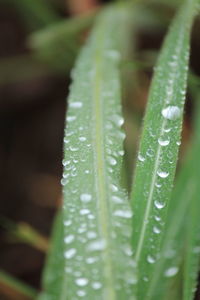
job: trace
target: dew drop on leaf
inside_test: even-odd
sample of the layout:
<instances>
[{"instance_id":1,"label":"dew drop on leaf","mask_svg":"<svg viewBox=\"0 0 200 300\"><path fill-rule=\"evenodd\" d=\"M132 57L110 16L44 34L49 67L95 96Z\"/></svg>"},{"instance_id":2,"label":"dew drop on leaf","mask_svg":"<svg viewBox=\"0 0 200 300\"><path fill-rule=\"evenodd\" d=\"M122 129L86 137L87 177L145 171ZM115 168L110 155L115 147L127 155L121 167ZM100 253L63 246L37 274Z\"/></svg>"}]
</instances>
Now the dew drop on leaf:
<instances>
[{"instance_id":1,"label":"dew drop on leaf","mask_svg":"<svg viewBox=\"0 0 200 300\"><path fill-rule=\"evenodd\" d=\"M84 297L86 294L86 292L82 290L78 290L77 293L78 296L80 297Z\"/></svg>"},{"instance_id":2,"label":"dew drop on leaf","mask_svg":"<svg viewBox=\"0 0 200 300\"><path fill-rule=\"evenodd\" d=\"M74 239L74 235L69 235L64 238L64 242L67 244L70 244Z\"/></svg>"},{"instance_id":3,"label":"dew drop on leaf","mask_svg":"<svg viewBox=\"0 0 200 300\"><path fill-rule=\"evenodd\" d=\"M145 156L144 158L141 154L138 154L138 160L142 162L146 161L145 160Z\"/></svg>"},{"instance_id":4,"label":"dew drop on leaf","mask_svg":"<svg viewBox=\"0 0 200 300\"><path fill-rule=\"evenodd\" d=\"M181 115L181 111L179 107L175 106L170 106L166 107L166 108L162 110L162 113L163 117L169 120L174 120L178 119Z\"/></svg>"},{"instance_id":5,"label":"dew drop on leaf","mask_svg":"<svg viewBox=\"0 0 200 300\"><path fill-rule=\"evenodd\" d=\"M77 252L75 248L72 248L68 250L64 253L64 255L66 259L71 259L73 256L74 258L74 256L76 253Z\"/></svg>"},{"instance_id":6,"label":"dew drop on leaf","mask_svg":"<svg viewBox=\"0 0 200 300\"><path fill-rule=\"evenodd\" d=\"M75 281L78 286L86 286L88 283L88 279L86 278L77 278Z\"/></svg>"},{"instance_id":7,"label":"dew drop on leaf","mask_svg":"<svg viewBox=\"0 0 200 300\"><path fill-rule=\"evenodd\" d=\"M155 258L150 255L148 255L147 258L147 262L151 264L154 264L156 260L155 259Z\"/></svg>"},{"instance_id":8,"label":"dew drop on leaf","mask_svg":"<svg viewBox=\"0 0 200 300\"><path fill-rule=\"evenodd\" d=\"M157 174L159 177L163 178L167 178L169 174L169 172L162 171L158 171Z\"/></svg>"},{"instance_id":9,"label":"dew drop on leaf","mask_svg":"<svg viewBox=\"0 0 200 300\"><path fill-rule=\"evenodd\" d=\"M170 141L169 140L165 140L161 138L159 138L158 141L159 145L164 146L170 145L169 144Z\"/></svg>"},{"instance_id":10,"label":"dew drop on leaf","mask_svg":"<svg viewBox=\"0 0 200 300\"><path fill-rule=\"evenodd\" d=\"M132 212L129 210L116 210L113 214L114 216L118 216L124 218L131 218L132 216Z\"/></svg>"},{"instance_id":11,"label":"dew drop on leaf","mask_svg":"<svg viewBox=\"0 0 200 300\"><path fill-rule=\"evenodd\" d=\"M81 103L83 102L76 101L78 102L73 102L69 103L69 107L74 108L81 108L83 104Z\"/></svg>"},{"instance_id":12,"label":"dew drop on leaf","mask_svg":"<svg viewBox=\"0 0 200 300\"><path fill-rule=\"evenodd\" d=\"M164 273L164 276L167 277L172 277L176 275L179 269L178 267L172 267L168 268Z\"/></svg>"},{"instance_id":13,"label":"dew drop on leaf","mask_svg":"<svg viewBox=\"0 0 200 300\"><path fill-rule=\"evenodd\" d=\"M154 204L156 208L160 209L164 208L165 204L165 203L160 202L156 200L154 203Z\"/></svg>"},{"instance_id":14,"label":"dew drop on leaf","mask_svg":"<svg viewBox=\"0 0 200 300\"><path fill-rule=\"evenodd\" d=\"M90 194L87 194L85 193L80 195L80 199L81 201L86 203L91 201L92 197Z\"/></svg>"},{"instance_id":15,"label":"dew drop on leaf","mask_svg":"<svg viewBox=\"0 0 200 300\"><path fill-rule=\"evenodd\" d=\"M153 228L153 232L156 234L159 234L161 231L158 227L154 226Z\"/></svg>"},{"instance_id":16,"label":"dew drop on leaf","mask_svg":"<svg viewBox=\"0 0 200 300\"><path fill-rule=\"evenodd\" d=\"M103 285L99 282L93 282L92 284L92 288L96 290L101 288L102 286Z\"/></svg>"}]
</instances>

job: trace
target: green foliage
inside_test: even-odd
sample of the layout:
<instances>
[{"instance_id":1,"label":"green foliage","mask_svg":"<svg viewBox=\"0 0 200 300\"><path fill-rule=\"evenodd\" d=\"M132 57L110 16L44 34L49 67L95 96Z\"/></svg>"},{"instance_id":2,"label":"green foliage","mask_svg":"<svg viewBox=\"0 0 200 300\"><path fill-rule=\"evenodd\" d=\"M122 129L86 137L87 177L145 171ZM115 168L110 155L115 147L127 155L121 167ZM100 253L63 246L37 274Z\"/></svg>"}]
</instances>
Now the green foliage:
<instances>
[{"instance_id":1,"label":"green foliage","mask_svg":"<svg viewBox=\"0 0 200 300\"><path fill-rule=\"evenodd\" d=\"M77 299L100 300L180 300L193 300L199 269L200 247L199 231L200 227L198 214L200 207L199 201L200 187L198 183L200 175L199 155L200 151L200 104L197 105L193 137L188 152L175 177L181 136L187 81L191 31L199 0L186 0L179 9L166 36L158 58L151 86L143 124L140 143L130 196L128 195L133 167L133 155L135 151L138 111L133 116L129 111L128 106L124 108L125 127L129 132L125 154L123 148L125 135L122 129L124 123L121 104L122 94L122 82L127 96L130 83L134 78L133 90L137 89L137 75L131 72L142 71L148 63L136 59L130 62L130 51L131 31L133 27L151 30L161 24L165 28L171 15L167 15L163 21L150 7L162 3L158 0L144 1L137 7L133 0L124 4L119 1L92 14L61 20L48 1L17 1L12 0L25 15L32 16L34 28L45 26L31 35L28 42L35 54L60 72L67 72L71 67L88 30L95 23L71 73L72 81L69 94L64 141L63 177L61 182L63 186L63 208L56 217L53 229L51 243L47 258L42 280L43 289L36 299L45 300L73 300ZM6 60L1 61L2 71L1 82L22 80L16 74L14 69L18 69L19 61L24 61L23 78L26 72L30 78L50 72L48 68L40 64L32 55L13 59L11 68ZM16 233L33 244L40 240L38 234L26 227L20 227ZM192 97L197 103L200 99L200 80L191 76L190 84ZM173 10L179 6L179 1L163 1L162 4ZM155 58L158 53L151 51L151 57ZM126 66L130 71L127 79ZM134 141L130 139L130 132L134 137ZM16 286L11 279L10 285ZM5 278L2 272L0 279ZM6 75L13 72L13 76Z\"/></svg>"},{"instance_id":2,"label":"green foliage","mask_svg":"<svg viewBox=\"0 0 200 300\"><path fill-rule=\"evenodd\" d=\"M60 18L50 3L46 0L19 0L21 1L15 0L7 0L9 1L11 5L15 6L23 18L29 26L30 28L35 29L45 26L49 25L52 23L57 22Z\"/></svg>"},{"instance_id":3,"label":"green foliage","mask_svg":"<svg viewBox=\"0 0 200 300\"><path fill-rule=\"evenodd\" d=\"M132 214L126 193L120 186L119 182L123 150L122 145L125 134L119 129L123 123L120 101L120 83L119 64L126 47L129 36L129 7L117 6L107 8L100 14L87 44L81 53L73 72L73 83L70 90L68 115L67 116L67 127L64 142L65 157L63 162L64 170L62 182L64 186L64 202L65 280L66 284L69 288L63 290L62 299L72 299L78 296L90 299L133 299L131 286L135 279L132 272L131 245L130 241L131 231L131 218Z\"/></svg>"},{"instance_id":4,"label":"green foliage","mask_svg":"<svg viewBox=\"0 0 200 300\"><path fill-rule=\"evenodd\" d=\"M37 295L37 291L31 287L20 281L16 279L10 275L6 272L2 270L0 270L0 285L7 286L18 294L22 296L20 297L26 297L26 299L35 299L36 295Z\"/></svg>"},{"instance_id":5,"label":"green foliage","mask_svg":"<svg viewBox=\"0 0 200 300\"><path fill-rule=\"evenodd\" d=\"M64 244L63 240L64 236L63 227L63 216L62 211L57 213L57 215L55 219L52 233L52 237L49 251L46 262L46 266L43 273L42 284L43 288L43 292L39 295L38 300L45 300L49 299L53 300L60 299L60 292L62 288L63 283L64 265L64 255L63 257L64 249Z\"/></svg>"},{"instance_id":6,"label":"green foliage","mask_svg":"<svg viewBox=\"0 0 200 300\"><path fill-rule=\"evenodd\" d=\"M63 20L36 32L31 35L29 39L29 44L39 58L58 70L60 70L66 73L73 66L74 60L79 50L83 40L83 33L90 27L93 22L95 17L95 13L90 13L90 14L72 18L71 19Z\"/></svg>"},{"instance_id":7,"label":"green foliage","mask_svg":"<svg viewBox=\"0 0 200 300\"><path fill-rule=\"evenodd\" d=\"M161 244L165 231L164 225L166 220L166 216L168 204L170 198L176 167L182 123L183 109L185 97L188 64L189 50L189 40L191 27L195 11L196 5L195 1L189 1L183 6L174 21L166 38L155 70L155 74L152 82L143 128L134 180L134 184L132 194L132 203L134 215L133 220L133 238L134 256L138 283L136 286L138 299L146 299L149 283L153 278L156 262L159 263Z\"/></svg>"}]
</instances>

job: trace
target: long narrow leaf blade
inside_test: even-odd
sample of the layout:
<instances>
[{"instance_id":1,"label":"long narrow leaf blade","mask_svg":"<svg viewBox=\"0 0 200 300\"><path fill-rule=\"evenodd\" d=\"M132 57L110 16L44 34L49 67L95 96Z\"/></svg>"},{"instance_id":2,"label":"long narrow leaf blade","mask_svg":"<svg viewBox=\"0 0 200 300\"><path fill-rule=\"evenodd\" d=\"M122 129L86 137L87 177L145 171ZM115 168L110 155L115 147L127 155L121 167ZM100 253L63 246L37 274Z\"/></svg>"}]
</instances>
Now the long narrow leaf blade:
<instances>
[{"instance_id":1,"label":"long narrow leaf blade","mask_svg":"<svg viewBox=\"0 0 200 300\"><path fill-rule=\"evenodd\" d=\"M152 276L155 265L159 259L160 245L163 237L168 201L170 197L175 171L182 124L183 108L185 97L189 50L189 40L195 5L196 1L188 1L182 8L176 17L166 38L159 58L152 84L144 122L144 126L141 141L135 175L132 196L132 203L134 215L133 222L134 233L133 237L134 255L137 268L139 299L145 299L146 289Z\"/></svg>"},{"instance_id":2,"label":"long narrow leaf blade","mask_svg":"<svg viewBox=\"0 0 200 300\"><path fill-rule=\"evenodd\" d=\"M63 71L66 73L67 69L72 67L76 56L82 43L81 34L91 26L94 21L96 13L91 13L89 14L72 18L58 22L41 30L35 32L30 36L29 40L29 44L31 48L35 51L37 56L41 59L47 62L58 69Z\"/></svg>"},{"instance_id":3,"label":"long narrow leaf blade","mask_svg":"<svg viewBox=\"0 0 200 300\"><path fill-rule=\"evenodd\" d=\"M199 105L200 97L200 81L198 78L198 87L197 94L195 94L197 110L196 115L195 132L193 140L193 143L189 159L188 160L192 168L191 173L187 174L190 185L190 193L188 198L189 206L187 220L188 220L186 233L185 246L184 268L183 295L183 300L192 300L196 289L198 273L199 272L200 254L200 239L199 235L200 229L199 219L200 203L199 199L200 191L199 179L200 177L200 165L199 161L200 145L200 134L199 136L200 128L200 103Z\"/></svg>"},{"instance_id":4,"label":"long narrow leaf blade","mask_svg":"<svg viewBox=\"0 0 200 300\"><path fill-rule=\"evenodd\" d=\"M64 235L63 214L59 211L56 216L54 221L52 234L51 239L50 247L47 258L42 278L42 287L43 291L42 292L37 299L40 300L55 300L59 299L62 286L64 270L64 240L63 242Z\"/></svg>"},{"instance_id":5,"label":"long narrow leaf blade","mask_svg":"<svg viewBox=\"0 0 200 300\"><path fill-rule=\"evenodd\" d=\"M120 187L119 181L123 151L122 146L124 135L120 128L123 122L121 114L119 68L121 47L127 45L127 41L129 29L129 9L119 6L106 8L99 17L89 40L87 44L81 53L73 73L73 81L69 98L69 109L67 119L67 127L64 142L65 158L63 162L64 166L64 173L62 182L64 186L64 204L65 278L65 282L63 286L61 299L74 299L81 297L88 299L133 299L131 288L134 281L132 270L133 262L131 256L132 252L130 247L131 227L131 220L132 214L126 194Z\"/></svg>"},{"instance_id":6,"label":"long narrow leaf blade","mask_svg":"<svg viewBox=\"0 0 200 300\"><path fill-rule=\"evenodd\" d=\"M198 252L199 241L197 233L199 226L194 227L188 237L195 240L197 245L193 245L192 251L188 251L188 247L191 243L185 243L187 235L187 228L194 224L192 223L197 219L193 217L188 213L192 207L196 207L196 212L198 212L198 207L200 166L198 156L200 150L199 131L200 126L199 121L200 106L198 104L197 107L196 120L194 128L195 131L192 139L192 143L189 152L183 165L179 172L172 195L172 198L169 205L168 215L166 223L167 224L166 228L165 237L162 245L161 256L159 263L156 267L154 276L149 287L149 294L150 299L161 299L161 295L166 291L170 290L172 285L177 281L176 277L182 278L181 265L183 261L184 257L183 253L184 245L185 244L185 253L190 256L193 261L192 266L193 264L194 269L192 273L196 274L195 270L198 266L199 253ZM190 294L190 298L194 293L194 288L188 287L191 283L195 286L196 278L195 274L193 278L189 276L191 272L185 272L185 278L187 283L182 291L179 287L179 299L181 295L186 293L185 290ZM194 97L199 101L199 89L198 91L198 97L195 93Z\"/></svg>"}]
</instances>

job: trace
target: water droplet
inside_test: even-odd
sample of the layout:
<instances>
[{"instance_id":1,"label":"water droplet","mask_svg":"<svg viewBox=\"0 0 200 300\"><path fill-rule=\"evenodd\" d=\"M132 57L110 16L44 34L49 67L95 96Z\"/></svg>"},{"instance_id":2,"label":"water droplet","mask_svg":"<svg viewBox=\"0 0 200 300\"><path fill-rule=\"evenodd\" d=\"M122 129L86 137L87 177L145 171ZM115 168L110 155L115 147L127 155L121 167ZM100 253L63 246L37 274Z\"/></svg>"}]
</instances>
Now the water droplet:
<instances>
[{"instance_id":1,"label":"water droplet","mask_svg":"<svg viewBox=\"0 0 200 300\"><path fill-rule=\"evenodd\" d=\"M171 128L168 128L164 129L164 132L169 133L171 130Z\"/></svg>"},{"instance_id":2,"label":"water droplet","mask_svg":"<svg viewBox=\"0 0 200 300\"><path fill-rule=\"evenodd\" d=\"M79 297L84 297L86 294L87 293L83 290L79 290L78 289L77 294Z\"/></svg>"},{"instance_id":3,"label":"water droplet","mask_svg":"<svg viewBox=\"0 0 200 300\"><path fill-rule=\"evenodd\" d=\"M72 222L71 220L67 220L63 222L64 224L64 226L69 226L73 223Z\"/></svg>"},{"instance_id":4,"label":"water droplet","mask_svg":"<svg viewBox=\"0 0 200 300\"><path fill-rule=\"evenodd\" d=\"M159 234L161 231L158 227L154 226L153 228L153 232L156 234Z\"/></svg>"},{"instance_id":5,"label":"water droplet","mask_svg":"<svg viewBox=\"0 0 200 300\"><path fill-rule=\"evenodd\" d=\"M89 194L83 193L85 194L81 194L80 196L80 200L85 203L90 202L92 198L93 197Z\"/></svg>"},{"instance_id":6,"label":"water droplet","mask_svg":"<svg viewBox=\"0 0 200 300\"><path fill-rule=\"evenodd\" d=\"M75 120L76 120L76 116L67 116L67 122L71 122Z\"/></svg>"},{"instance_id":7,"label":"water droplet","mask_svg":"<svg viewBox=\"0 0 200 300\"><path fill-rule=\"evenodd\" d=\"M90 257L86 259L86 263L91 264L92 264L97 261L98 261L98 258L96 257Z\"/></svg>"},{"instance_id":8,"label":"water droplet","mask_svg":"<svg viewBox=\"0 0 200 300\"><path fill-rule=\"evenodd\" d=\"M129 210L116 210L113 214L114 216L118 216L124 218L131 218L133 215L131 211Z\"/></svg>"},{"instance_id":9,"label":"water droplet","mask_svg":"<svg viewBox=\"0 0 200 300\"><path fill-rule=\"evenodd\" d=\"M90 210L85 208L83 209L81 209L80 212L81 215L86 215L90 213Z\"/></svg>"},{"instance_id":10,"label":"water droplet","mask_svg":"<svg viewBox=\"0 0 200 300\"><path fill-rule=\"evenodd\" d=\"M197 247L194 247L192 252L195 254L199 254L200 252L200 247L199 246L195 246Z\"/></svg>"},{"instance_id":11,"label":"water droplet","mask_svg":"<svg viewBox=\"0 0 200 300\"><path fill-rule=\"evenodd\" d=\"M154 264L156 261L156 259L150 255L148 255L147 258L147 262L151 263L149 264Z\"/></svg>"},{"instance_id":12,"label":"water droplet","mask_svg":"<svg viewBox=\"0 0 200 300\"><path fill-rule=\"evenodd\" d=\"M158 183L155 183L155 186L158 188L160 188L162 185Z\"/></svg>"},{"instance_id":13,"label":"water droplet","mask_svg":"<svg viewBox=\"0 0 200 300\"><path fill-rule=\"evenodd\" d=\"M177 267L171 267L165 271L164 276L167 277L172 277L176 275L179 270L179 268Z\"/></svg>"},{"instance_id":14,"label":"water droplet","mask_svg":"<svg viewBox=\"0 0 200 300\"><path fill-rule=\"evenodd\" d=\"M76 253L77 252L75 248L72 248L68 250L64 253L64 255L66 259L71 259L73 256L74 258L74 256Z\"/></svg>"},{"instance_id":15,"label":"water droplet","mask_svg":"<svg viewBox=\"0 0 200 300\"><path fill-rule=\"evenodd\" d=\"M88 249L89 251L93 251L104 250L106 247L106 241L102 239L98 239L100 240L97 240L93 242L88 245Z\"/></svg>"},{"instance_id":16,"label":"water droplet","mask_svg":"<svg viewBox=\"0 0 200 300\"><path fill-rule=\"evenodd\" d=\"M138 154L138 160L142 162L146 161L145 160L145 156L144 158L141 154Z\"/></svg>"},{"instance_id":17,"label":"water droplet","mask_svg":"<svg viewBox=\"0 0 200 300\"><path fill-rule=\"evenodd\" d=\"M144 276L146 277L143 277L143 279L146 283L147 282L149 281L148 277Z\"/></svg>"},{"instance_id":18,"label":"water droplet","mask_svg":"<svg viewBox=\"0 0 200 300\"><path fill-rule=\"evenodd\" d=\"M65 136L64 141L64 143L67 144L69 143L69 138L68 140Z\"/></svg>"},{"instance_id":19,"label":"water droplet","mask_svg":"<svg viewBox=\"0 0 200 300\"><path fill-rule=\"evenodd\" d=\"M63 166L66 166L70 164L70 160L63 160L62 162Z\"/></svg>"},{"instance_id":20,"label":"water droplet","mask_svg":"<svg viewBox=\"0 0 200 300\"><path fill-rule=\"evenodd\" d=\"M64 242L67 244L70 244L74 239L74 235L69 235L64 238Z\"/></svg>"},{"instance_id":21,"label":"water droplet","mask_svg":"<svg viewBox=\"0 0 200 300\"><path fill-rule=\"evenodd\" d=\"M167 178L169 174L169 172L161 171L157 171L157 175L162 178Z\"/></svg>"},{"instance_id":22,"label":"water droplet","mask_svg":"<svg viewBox=\"0 0 200 300\"><path fill-rule=\"evenodd\" d=\"M148 155L146 156L153 157L154 153L153 149L148 149L146 153Z\"/></svg>"},{"instance_id":23,"label":"water droplet","mask_svg":"<svg viewBox=\"0 0 200 300\"><path fill-rule=\"evenodd\" d=\"M88 283L88 279L86 278L77 278L75 281L78 286L86 286Z\"/></svg>"},{"instance_id":24,"label":"water droplet","mask_svg":"<svg viewBox=\"0 0 200 300\"><path fill-rule=\"evenodd\" d=\"M118 191L118 187L116 185L112 184L110 184L110 187L113 192L117 192Z\"/></svg>"},{"instance_id":25,"label":"water droplet","mask_svg":"<svg viewBox=\"0 0 200 300\"><path fill-rule=\"evenodd\" d=\"M171 120L175 120L179 118L181 114L181 112L180 108L179 108L176 106L170 106L166 107L166 108L162 110L162 114L164 118Z\"/></svg>"},{"instance_id":26,"label":"water droplet","mask_svg":"<svg viewBox=\"0 0 200 300\"><path fill-rule=\"evenodd\" d=\"M80 139L78 140L82 141L86 141L86 137L82 136L78 138Z\"/></svg>"},{"instance_id":27,"label":"water droplet","mask_svg":"<svg viewBox=\"0 0 200 300\"><path fill-rule=\"evenodd\" d=\"M161 209L165 207L165 203L160 202L156 200L154 203L155 207L159 209Z\"/></svg>"},{"instance_id":28,"label":"water droplet","mask_svg":"<svg viewBox=\"0 0 200 300\"><path fill-rule=\"evenodd\" d=\"M117 162L113 157L109 156L108 159L109 164L113 166L117 164Z\"/></svg>"},{"instance_id":29,"label":"water droplet","mask_svg":"<svg viewBox=\"0 0 200 300\"><path fill-rule=\"evenodd\" d=\"M119 152L118 150L118 154L121 156L122 156L126 153L125 152L124 150L120 150Z\"/></svg>"},{"instance_id":30,"label":"water droplet","mask_svg":"<svg viewBox=\"0 0 200 300\"><path fill-rule=\"evenodd\" d=\"M69 103L69 107L74 108L81 108L83 104L81 104L83 103L78 101L76 102L71 102Z\"/></svg>"},{"instance_id":31,"label":"water droplet","mask_svg":"<svg viewBox=\"0 0 200 300\"><path fill-rule=\"evenodd\" d=\"M160 220L161 222L161 218L158 216L153 217L155 218L155 220L159 222Z\"/></svg>"},{"instance_id":32,"label":"water droplet","mask_svg":"<svg viewBox=\"0 0 200 300\"><path fill-rule=\"evenodd\" d=\"M93 282L92 284L92 288L96 290L101 288L102 286L103 285L99 282Z\"/></svg>"},{"instance_id":33,"label":"water droplet","mask_svg":"<svg viewBox=\"0 0 200 300\"><path fill-rule=\"evenodd\" d=\"M118 203L123 203L123 201L120 197L116 196L112 196L111 198L113 202Z\"/></svg>"},{"instance_id":34,"label":"water droplet","mask_svg":"<svg viewBox=\"0 0 200 300\"><path fill-rule=\"evenodd\" d=\"M87 237L90 239L96 238L97 236L96 232L92 231L88 231L90 232L87 232Z\"/></svg>"},{"instance_id":35,"label":"water droplet","mask_svg":"<svg viewBox=\"0 0 200 300\"><path fill-rule=\"evenodd\" d=\"M69 150L73 152L78 151L78 148L71 146L70 145Z\"/></svg>"},{"instance_id":36,"label":"water droplet","mask_svg":"<svg viewBox=\"0 0 200 300\"><path fill-rule=\"evenodd\" d=\"M161 146L165 146L169 145L169 142L171 141L167 140L163 140L161 137L160 139L159 137L158 142Z\"/></svg>"},{"instance_id":37,"label":"water droplet","mask_svg":"<svg viewBox=\"0 0 200 300\"><path fill-rule=\"evenodd\" d=\"M181 141L177 141L176 143L179 147L181 145Z\"/></svg>"}]
</instances>

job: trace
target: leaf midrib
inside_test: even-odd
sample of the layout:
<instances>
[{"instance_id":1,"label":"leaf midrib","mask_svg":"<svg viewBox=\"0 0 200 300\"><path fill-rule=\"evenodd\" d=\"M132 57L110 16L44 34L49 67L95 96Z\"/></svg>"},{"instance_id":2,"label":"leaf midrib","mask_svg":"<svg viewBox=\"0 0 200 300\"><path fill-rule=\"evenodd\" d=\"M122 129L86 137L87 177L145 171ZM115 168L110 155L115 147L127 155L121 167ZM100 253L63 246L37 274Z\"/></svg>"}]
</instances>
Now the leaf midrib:
<instances>
[{"instance_id":1,"label":"leaf midrib","mask_svg":"<svg viewBox=\"0 0 200 300\"><path fill-rule=\"evenodd\" d=\"M93 130L95 145L94 150L94 169L96 169L96 173L97 175L95 184L96 186L96 192L98 204L98 217L100 226L99 230L102 234L103 238L106 242L106 246L104 252L104 265L103 267L105 275L104 278L109 279L109 284L106 286L108 287L105 291L105 299L113 300L116 299L116 295L115 291L112 287L114 286L114 281L112 269L112 258L109 252L110 246L110 236L108 230L109 225L107 220L109 220L109 213L107 208L108 204L106 194L107 187L105 171L105 154L103 145L104 141L103 111L103 105L101 97L102 77L102 72L101 67L103 62L102 57L101 49L103 48L104 36L105 28L98 37L98 42L99 40L102 47L96 51L95 61L96 61L96 70L94 81L95 82L93 92L94 101L93 108L93 112L94 120L96 120L95 125L94 132Z\"/></svg>"},{"instance_id":2,"label":"leaf midrib","mask_svg":"<svg viewBox=\"0 0 200 300\"><path fill-rule=\"evenodd\" d=\"M149 216L152 204L154 191L158 167L159 167L159 162L161 150L161 146L159 145L157 149L156 155L156 159L155 161L153 175L150 187L149 197L147 199L147 206L145 212L144 221L142 227L140 236L136 252L135 256L135 260L137 264L138 263L140 259L141 253L143 246L144 239L147 225L147 223ZM163 132L164 134L164 130L166 123L166 121L165 118L161 128L160 135L158 136L162 136Z\"/></svg>"}]
</instances>

